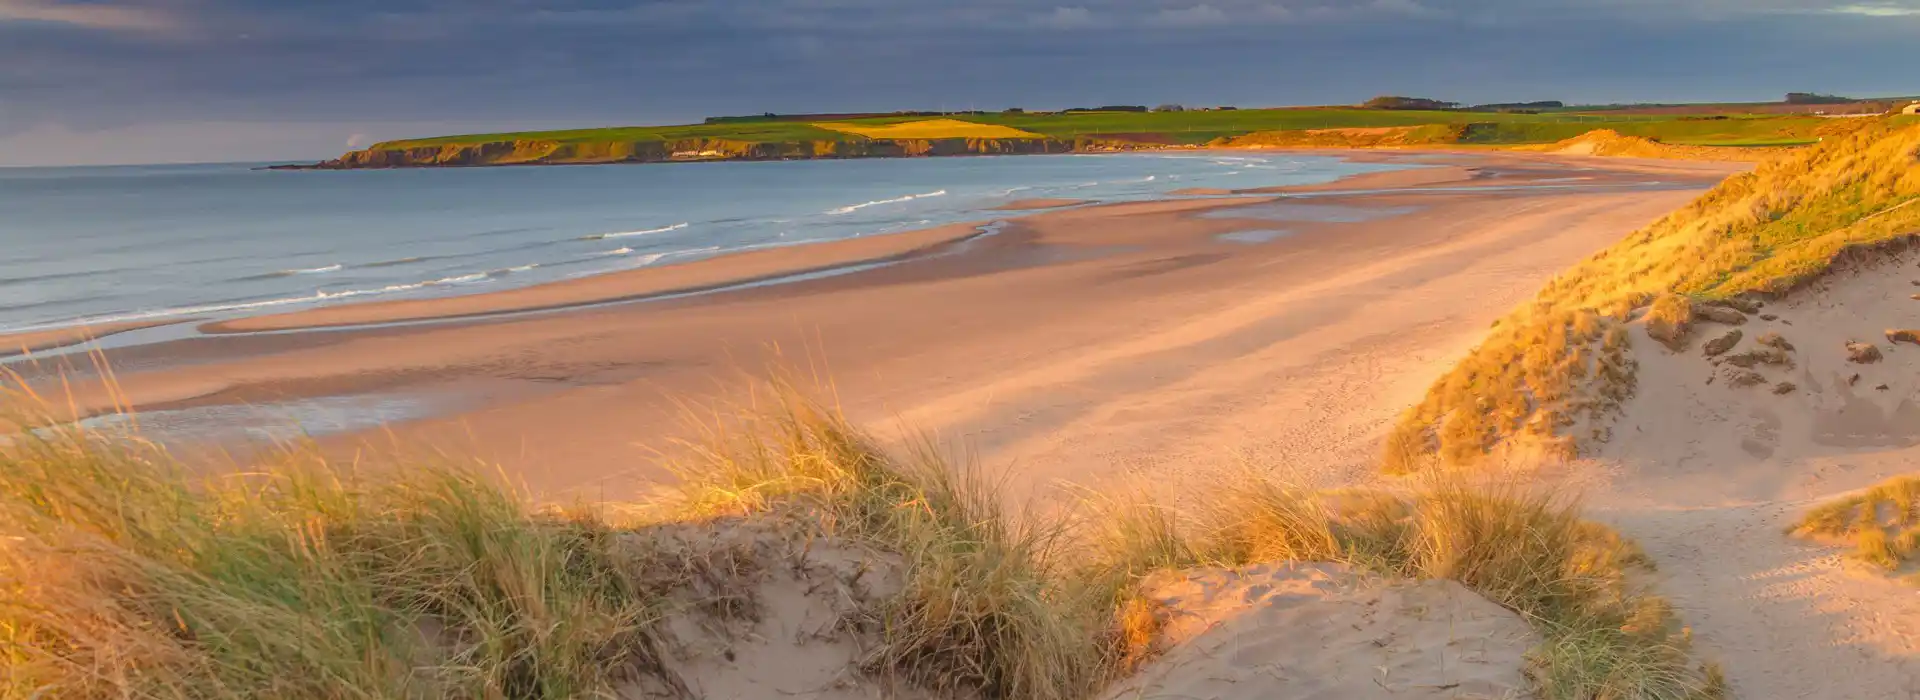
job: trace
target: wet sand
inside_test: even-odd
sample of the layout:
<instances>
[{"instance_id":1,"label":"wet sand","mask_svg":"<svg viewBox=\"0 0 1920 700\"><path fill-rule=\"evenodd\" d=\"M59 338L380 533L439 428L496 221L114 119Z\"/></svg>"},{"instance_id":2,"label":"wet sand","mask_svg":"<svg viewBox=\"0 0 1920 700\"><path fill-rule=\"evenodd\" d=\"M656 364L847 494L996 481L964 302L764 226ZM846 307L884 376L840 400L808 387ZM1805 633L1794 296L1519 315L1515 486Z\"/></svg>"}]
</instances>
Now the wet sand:
<instances>
[{"instance_id":1,"label":"wet sand","mask_svg":"<svg viewBox=\"0 0 1920 700\"><path fill-rule=\"evenodd\" d=\"M663 477L656 449L680 434L686 405L741 396L742 378L779 363L830 381L851 417L881 428L906 423L968 446L992 469L1011 469L1014 488L1042 488L1062 479L1085 483L1136 470L1174 475L1249 463L1291 469L1304 484L1364 479L1385 426L1498 317L1568 265L1683 204L1739 166L1684 171L1541 154L1364 154L1442 167L1368 176L1363 194L1322 193L1094 205L1018 217L989 237L968 226L825 245L757 251L684 265L471 297L339 307L218 324L216 335L110 350L125 400L148 411L363 395L424 395L447 412L388 426L382 433L329 436L321 444L346 454L397 440L497 464L537 492L552 498L624 498ZM419 325L264 333L234 332L478 314L597 303L586 308ZM727 287L740 280L879 259L890 263L775 285ZM82 411L104 407L105 394L82 379L73 391ZM1455 192L1442 185L1490 179L1509 187ZM659 292L703 285L722 287L709 294L659 297Z\"/></svg>"}]
</instances>

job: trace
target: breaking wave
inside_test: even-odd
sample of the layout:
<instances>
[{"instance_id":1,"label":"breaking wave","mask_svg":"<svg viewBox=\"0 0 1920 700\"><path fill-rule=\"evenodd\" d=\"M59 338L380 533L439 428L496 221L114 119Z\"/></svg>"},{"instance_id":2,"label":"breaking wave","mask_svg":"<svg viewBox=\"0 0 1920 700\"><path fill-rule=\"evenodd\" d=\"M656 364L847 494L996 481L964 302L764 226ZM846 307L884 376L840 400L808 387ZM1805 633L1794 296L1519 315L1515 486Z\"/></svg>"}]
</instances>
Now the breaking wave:
<instances>
[{"instance_id":1,"label":"breaking wave","mask_svg":"<svg viewBox=\"0 0 1920 700\"><path fill-rule=\"evenodd\" d=\"M891 199L870 201L864 203L846 206L831 210L825 213L832 215L842 215L852 213L869 207L900 203L926 198L945 196L948 192L943 189L932 192L920 194L913 194Z\"/></svg>"},{"instance_id":2,"label":"breaking wave","mask_svg":"<svg viewBox=\"0 0 1920 700\"><path fill-rule=\"evenodd\" d=\"M675 231L688 228L691 224L683 222L668 226L651 229L622 232L596 234L583 237L581 240L601 240L645 235Z\"/></svg>"}]
</instances>

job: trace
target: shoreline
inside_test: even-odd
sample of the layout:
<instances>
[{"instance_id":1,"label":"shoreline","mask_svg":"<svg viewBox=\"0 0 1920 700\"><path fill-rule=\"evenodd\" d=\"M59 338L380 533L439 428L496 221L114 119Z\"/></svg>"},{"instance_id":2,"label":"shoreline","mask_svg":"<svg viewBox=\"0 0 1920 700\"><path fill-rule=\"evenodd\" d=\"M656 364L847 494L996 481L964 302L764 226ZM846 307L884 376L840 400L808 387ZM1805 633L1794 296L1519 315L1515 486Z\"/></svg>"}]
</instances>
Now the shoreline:
<instances>
[{"instance_id":1,"label":"shoreline","mask_svg":"<svg viewBox=\"0 0 1920 700\"><path fill-rule=\"evenodd\" d=\"M308 330L446 320L478 319L507 314L522 314L694 294L827 273L850 267L882 264L929 255L992 233L995 221L977 221L864 237L815 242L731 252L692 262L601 273L579 278L517 288L446 297L363 302L278 313L247 316L202 324L196 330L211 335Z\"/></svg>"},{"instance_id":2,"label":"shoreline","mask_svg":"<svg viewBox=\"0 0 1920 700\"><path fill-rule=\"evenodd\" d=\"M12 335L0 334L0 341L27 352L0 352L0 358L74 348L89 341L130 331L178 325L179 333L141 334L127 343L165 342L194 336L365 327L399 323L438 322L494 317L715 292L746 285L777 284L821 274L840 274L851 268L890 263L940 252L985 233L981 226L996 226L1006 219L1070 208L1114 204L1081 199L1045 198L1018 200L980 210L975 221L852 238L749 247L686 263L620 270L503 289L437 297L355 301L275 312L267 310L199 317L173 317L100 325L90 332L81 325L52 327ZM1153 149L1172 153L1195 149ZM1356 159L1336 157L1348 163Z\"/></svg>"},{"instance_id":3,"label":"shoreline","mask_svg":"<svg viewBox=\"0 0 1920 700\"><path fill-rule=\"evenodd\" d=\"M1213 202L1210 207L1249 204L1246 196L1219 199L1174 199L1107 202L1057 198L1019 200L987 210L1008 213L1007 219L981 220L877 235L729 252L699 261L602 273L580 278L503 290L436 298L360 302L278 313L251 315L200 324L195 330L208 335L315 330L472 319L632 302L702 293L832 272L847 268L894 263L937 254L994 232L988 228L1064 210L1111 207L1189 206L1194 202ZM1400 170L1345 175L1328 182L1303 185L1299 192L1335 191L1359 185L1376 188L1408 188L1436 181L1421 164L1409 164ZM1289 185L1233 192L1237 194L1287 194Z\"/></svg>"}]
</instances>

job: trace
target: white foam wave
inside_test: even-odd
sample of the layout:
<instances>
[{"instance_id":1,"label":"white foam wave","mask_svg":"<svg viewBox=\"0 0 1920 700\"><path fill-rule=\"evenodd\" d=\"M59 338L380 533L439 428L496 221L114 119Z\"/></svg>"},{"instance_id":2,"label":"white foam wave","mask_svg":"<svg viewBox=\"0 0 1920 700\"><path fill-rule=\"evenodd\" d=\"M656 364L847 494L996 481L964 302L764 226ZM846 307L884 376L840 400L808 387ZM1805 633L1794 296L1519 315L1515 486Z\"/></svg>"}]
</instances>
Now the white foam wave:
<instances>
[{"instance_id":1,"label":"white foam wave","mask_svg":"<svg viewBox=\"0 0 1920 700\"><path fill-rule=\"evenodd\" d=\"M826 213L830 215L842 215L852 213L869 207L901 203L926 198L945 196L948 192L943 189L937 191L919 194L913 194L891 199L871 201L830 210Z\"/></svg>"},{"instance_id":2,"label":"white foam wave","mask_svg":"<svg viewBox=\"0 0 1920 700\"><path fill-rule=\"evenodd\" d=\"M524 265L513 267L497 269L487 272L486 276L496 278L518 273L530 271L539 267L538 263Z\"/></svg>"},{"instance_id":3,"label":"white foam wave","mask_svg":"<svg viewBox=\"0 0 1920 700\"><path fill-rule=\"evenodd\" d=\"M314 268L281 270L278 274L284 276L311 274L320 274L338 271L344 268L342 264L333 264Z\"/></svg>"},{"instance_id":4,"label":"white foam wave","mask_svg":"<svg viewBox=\"0 0 1920 700\"><path fill-rule=\"evenodd\" d=\"M623 247L614 250L606 251L594 254L592 257L606 257L623 256L634 252L632 248L628 247Z\"/></svg>"},{"instance_id":5,"label":"white foam wave","mask_svg":"<svg viewBox=\"0 0 1920 700\"><path fill-rule=\"evenodd\" d=\"M637 236L669 232L688 228L691 224L683 222L668 226L651 229L622 232L607 233L585 236L581 240L599 240Z\"/></svg>"},{"instance_id":6,"label":"white foam wave","mask_svg":"<svg viewBox=\"0 0 1920 700\"><path fill-rule=\"evenodd\" d=\"M700 248L670 251L661 254L662 257L673 257L718 251L721 250L721 246L710 246Z\"/></svg>"}]
</instances>

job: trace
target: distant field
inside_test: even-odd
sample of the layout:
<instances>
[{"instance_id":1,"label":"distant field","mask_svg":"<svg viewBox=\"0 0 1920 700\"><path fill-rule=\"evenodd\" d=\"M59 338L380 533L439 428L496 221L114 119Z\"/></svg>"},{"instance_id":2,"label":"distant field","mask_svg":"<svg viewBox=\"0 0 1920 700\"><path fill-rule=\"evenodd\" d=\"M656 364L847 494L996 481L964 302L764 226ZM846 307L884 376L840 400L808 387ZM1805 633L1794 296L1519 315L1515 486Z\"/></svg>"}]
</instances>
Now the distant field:
<instances>
[{"instance_id":1,"label":"distant field","mask_svg":"<svg viewBox=\"0 0 1920 700\"><path fill-rule=\"evenodd\" d=\"M1599 128L1677 145L1762 147L1804 145L1847 130L1849 120L1798 114L1706 113L1723 106L1701 105L1651 114L1612 110L1586 112L1562 111L1529 114L1457 111L1405 111L1328 107L1152 112L1111 111L1096 112L960 114L943 117L900 115L861 117L853 115L812 123L791 117L733 118L721 123L673 126L641 126L479 134L399 140L374 145L373 151L517 141L549 142L559 144L639 144L709 138L749 144L801 144L827 142L961 138L1125 141L1142 144L1197 145L1259 132L1429 126L1453 128L1449 144L1497 146L1555 143ZM1760 109L1753 106L1725 105L1727 109Z\"/></svg>"},{"instance_id":2,"label":"distant field","mask_svg":"<svg viewBox=\"0 0 1920 700\"><path fill-rule=\"evenodd\" d=\"M887 124L857 123L817 123L812 125L822 129L852 134L871 139L993 138L1014 139L1042 138L1046 136L1006 126L953 119L925 119Z\"/></svg>"}]
</instances>

